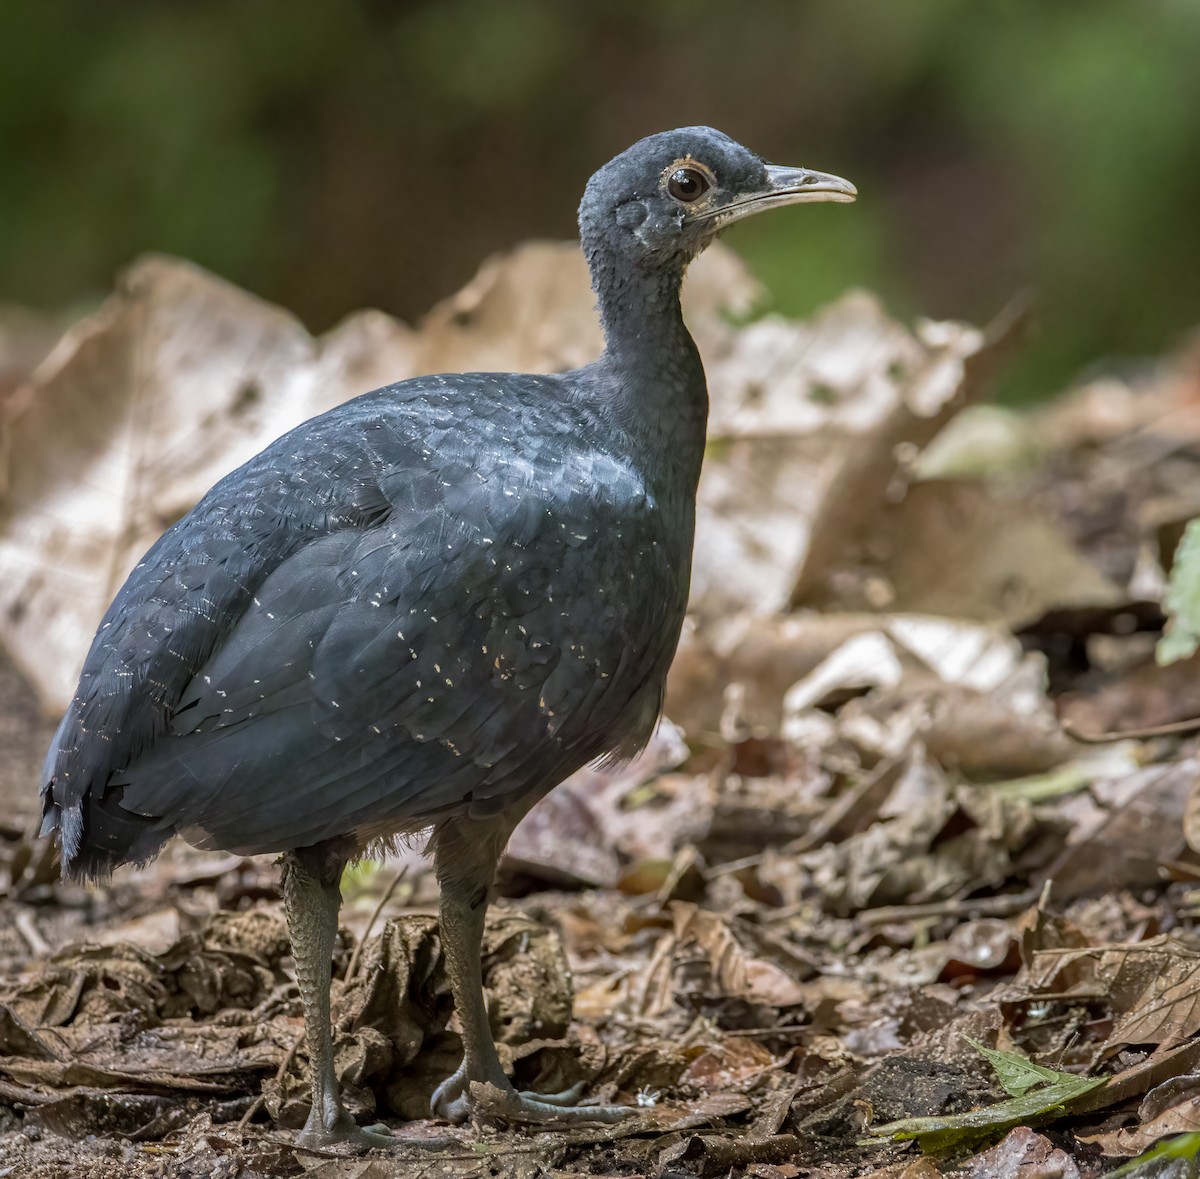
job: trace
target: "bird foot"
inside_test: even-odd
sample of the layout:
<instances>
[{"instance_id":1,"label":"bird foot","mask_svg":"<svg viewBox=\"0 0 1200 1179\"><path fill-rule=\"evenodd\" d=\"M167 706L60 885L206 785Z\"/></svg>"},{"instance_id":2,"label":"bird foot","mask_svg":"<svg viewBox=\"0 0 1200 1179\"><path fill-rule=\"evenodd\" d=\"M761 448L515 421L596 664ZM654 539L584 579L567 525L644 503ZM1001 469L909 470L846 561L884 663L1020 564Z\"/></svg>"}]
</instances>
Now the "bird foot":
<instances>
[{"instance_id":1,"label":"bird foot","mask_svg":"<svg viewBox=\"0 0 1200 1179\"><path fill-rule=\"evenodd\" d=\"M558 1093L542 1094L516 1090L506 1077L481 1081L469 1079L462 1068L440 1085L431 1099L431 1110L436 1116L457 1124L472 1119L544 1124L616 1123L634 1112L628 1107L605 1105L588 1106L576 1104L584 1088L582 1083Z\"/></svg>"},{"instance_id":2,"label":"bird foot","mask_svg":"<svg viewBox=\"0 0 1200 1179\"><path fill-rule=\"evenodd\" d=\"M384 1124L380 1123L367 1127L358 1126L348 1114L343 1113L330 1127L316 1123L312 1117L296 1137L297 1145L314 1149L325 1149L348 1146L353 1154L372 1149L390 1149L395 1147L399 1141Z\"/></svg>"}]
</instances>

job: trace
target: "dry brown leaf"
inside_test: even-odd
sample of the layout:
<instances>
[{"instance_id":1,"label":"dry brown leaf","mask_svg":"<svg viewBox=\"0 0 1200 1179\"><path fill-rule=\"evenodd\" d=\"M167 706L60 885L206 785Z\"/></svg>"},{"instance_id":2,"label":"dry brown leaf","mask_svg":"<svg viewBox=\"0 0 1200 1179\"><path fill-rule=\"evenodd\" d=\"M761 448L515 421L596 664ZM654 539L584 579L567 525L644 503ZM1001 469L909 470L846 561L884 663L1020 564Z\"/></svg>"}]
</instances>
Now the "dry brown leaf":
<instances>
[{"instance_id":1,"label":"dry brown leaf","mask_svg":"<svg viewBox=\"0 0 1200 1179\"><path fill-rule=\"evenodd\" d=\"M1150 1092L1143 1101L1139 1110L1140 1121L1138 1125L1081 1137L1081 1141L1094 1143L1108 1156L1132 1156L1145 1151L1161 1139L1179 1133L1200 1131L1200 1079L1195 1074L1173 1078Z\"/></svg>"},{"instance_id":2,"label":"dry brown leaf","mask_svg":"<svg viewBox=\"0 0 1200 1179\"><path fill-rule=\"evenodd\" d=\"M1119 795L1113 809L1099 811L1094 822L1076 824L1069 845L1050 870L1054 896L1058 903L1120 889L1155 887L1161 883L1160 864L1175 857L1183 844L1182 817L1200 772L1200 758L1186 758L1174 763L1150 767L1118 780Z\"/></svg>"},{"instance_id":3,"label":"dry brown leaf","mask_svg":"<svg viewBox=\"0 0 1200 1179\"><path fill-rule=\"evenodd\" d=\"M736 918L729 918L678 900L669 902L673 929L662 936L651 957L634 972L593 984L580 994L580 1009L595 1013L623 1011L659 1018L686 1008L716 1006L729 1002L779 1008L803 1004L807 993L801 983L815 972L812 963L772 935Z\"/></svg>"},{"instance_id":4,"label":"dry brown leaf","mask_svg":"<svg viewBox=\"0 0 1200 1179\"><path fill-rule=\"evenodd\" d=\"M722 916L685 902L673 901L671 907L677 943L681 948L693 943L707 956L714 982L722 995L776 1008L799 1005L805 999L801 981L812 974L812 966L764 935L754 936L755 945L744 944L753 936L749 929L741 930ZM773 953L774 961L762 955L764 950Z\"/></svg>"},{"instance_id":5,"label":"dry brown leaf","mask_svg":"<svg viewBox=\"0 0 1200 1179\"><path fill-rule=\"evenodd\" d=\"M900 500L881 505L861 538L861 560L853 582L839 581L834 594L810 602L821 607L859 603L865 608L883 603L889 610L1004 623L1015 629L1056 608L1113 606L1125 601L1127 595L1079 552L1064 529L1037 505L1019 497L1002 497L984 482L973 480L930 480L913 483Z\"/></svg>"},{"instance_id":6,"label":"dry brown leaf","mask_svg":"<svg viewBox=\"0 0 1200 1179\"><path fill-rule=\"evenodd\" d=\"M731 1036L707 1048L690 1062L680 1081L699 1092L715 1093L725 1091L748 1092L766 1077L779 1072L782 1062L758 1041L745 1037Z\"/></svg>"},{"instance_id":7,"label":"dry brown leaf","mask_svg":"<svg viewBox=\"0 0 1200 1179\"><path fill-rule=\"evenodd\" d=\"M1015 983L1009 997L1025 1001L1043 998L1056 1001L1105 1003L1112 1011L1114 1026L1106 1041L1109 1048L1130 1044L1176 1045L1200 1031L1200 953L1171 937L1161 936L1142 943L1035 951Z\"/></svg>"},{"instance_id":8,"label":"dry brown leaf","mask_svg":"<svg viewBox=\"0 0 1200 1179\"><path fill-rule=\"evenodd\" d=\"M966 1179L1080 1179L1080 1170L1071 1156L1042 1135L1027 1127L1019 1127L1010 1131L1002 1141L990 1149L972 1158L954 1172Z\"/></svg>"}]
</instances>

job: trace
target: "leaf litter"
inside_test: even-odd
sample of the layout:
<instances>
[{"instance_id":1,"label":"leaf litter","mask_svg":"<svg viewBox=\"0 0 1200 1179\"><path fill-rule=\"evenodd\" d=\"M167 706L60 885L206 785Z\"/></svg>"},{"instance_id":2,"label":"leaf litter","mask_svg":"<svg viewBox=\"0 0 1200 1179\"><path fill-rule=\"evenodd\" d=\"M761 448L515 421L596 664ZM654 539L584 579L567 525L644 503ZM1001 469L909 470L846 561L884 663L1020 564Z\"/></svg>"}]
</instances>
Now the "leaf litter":
<instances>
[{"instance_id":1,"label":"leaf litter","mask_svg":"<svg viewBox=\"0 0 1200 1179\"><path fill-rule=\"evenodd\" d=\"M557 370L587 361L601 346L578 252L542 242L489 262L469 286L412 327L366 311L315 340L291 317L180 261L151 257L130 269L109 302L53 344L44 323L5 313L8 371L0 500L0 637L14 666L0 665L0 723L12 750L0 789L0 1175L299 1175L359 1179L388 1175L931 1176L1096 1176L1129 1159L1132 1174L1187 1174L1200 1130L1196 741L1185 733L1090 746L1074 738L1177 721L1200 712L1188 659L1160 666L1154 649L1170 617L1169 657L1197 630L1193 515L1200 514L1200 350L1186 349L1136 388L1105 378L1023 414L982 405L987 377L1017 340L1018 313L989 326L895 323L872 296L853 293L803 324L774 316L739 323L759 293L730 253L707 254L689 283L687 312L710 372L713 423L700 504L693 602L659 730L643 757L614 775L584 770L534 809L508 849L484 945L489 1011L504 1063L521 1086L552 1091L583 1082L590 1097L635 1110L621 1125L564 1130L507 1126L501 1102L488 1123L457 1128L431 1122L427 1099L461 1050L435 918L436 888L419 846L347 874L333 995L337 1070L354 1116L393 1124L395 1153L354 1159L294 1147L307 1107L307 1050L272 864L173 847L151 867L90 891L58 883L48 846L29 837L44 714L62 708L99 612L139 551L221 474L288 426L372 385L435 369Z\"/></svg>"}]
</instances>

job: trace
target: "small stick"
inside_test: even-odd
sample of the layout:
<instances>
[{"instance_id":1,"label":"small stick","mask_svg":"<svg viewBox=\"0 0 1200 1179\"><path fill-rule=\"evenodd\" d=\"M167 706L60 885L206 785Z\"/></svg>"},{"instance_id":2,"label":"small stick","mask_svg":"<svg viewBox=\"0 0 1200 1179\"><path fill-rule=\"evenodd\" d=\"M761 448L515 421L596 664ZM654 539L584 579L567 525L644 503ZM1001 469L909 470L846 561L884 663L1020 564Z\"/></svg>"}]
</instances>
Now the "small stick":
<instances>
[{"instance_id":1,"label":"small stick","mask_svg":"<svg viewBox=\"0 0 1200 1179\"><path fill-rule=\"evenodd\" d=\"M972 899L957 899L919 904L890 906L858 912L857 919L862 923L871 926L907 920L971 914L996 917L1007 916L1023 911L1037 900L1040 890L1029 890L1022 893Z\"/></svg>"},{"instance_id":2,"label":"small stick","mask_svg":"<svg viewBox=\"0 0 1200 1179\"><path fill-rule=\"evenodd\" d=\"M1084 744L1106 744L1126 740L1143 740L1157 737L1187 734L1200 731L1200 717L1157 726L1125 730L1116 730L1098 734L1091 734L1079 731L1069 723L1063 723L1063 731L1070 738Z\"/></svg>"},{"instance_id":3,"label":"small stick","mask_svg":"<svg viewBox=\"0 0 1200 1179\"><path fill-rule=\"evenodd\" d=\"M365 928L361 938L356 944L346 971L345 980L348 984L355 977L361 953L382 911L393 895L397 887L407 874L408 866L407 863L397 872L389 885L380 898Z\"/></svg>"},{"instance_id":4,"label":"small stick","mask_svg":"<svg viewBox=\"0 0 1200 1179\"><path fill-rule=\"evenodd\" d=\"M293 1042L278 1069L275 1078L277 1084L282 1085L283 1079L305 1038L302 1032ZM251 1119L265 1103L261 1091L239 1121L237 1127L238 1133L244 1133Z\"/></svg>"}]
</instances>

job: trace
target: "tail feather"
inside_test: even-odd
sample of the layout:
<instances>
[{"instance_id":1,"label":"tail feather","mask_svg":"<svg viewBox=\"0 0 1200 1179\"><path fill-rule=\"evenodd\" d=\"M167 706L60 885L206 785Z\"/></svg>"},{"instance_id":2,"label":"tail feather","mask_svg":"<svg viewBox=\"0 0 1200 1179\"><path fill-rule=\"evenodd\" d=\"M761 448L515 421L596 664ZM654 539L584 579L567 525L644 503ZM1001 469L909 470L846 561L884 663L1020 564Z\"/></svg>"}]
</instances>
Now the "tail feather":
<instances>
[{"instance_id":1,"label":"tail feather","mask_svg":"<svg viewBox=\"0 0 1200 1179\"><path fill-rule=\"evenodd\" d=\"M173 826L159 818L137 815L120 806L122 787L110 788L99 801L89 791L77 807L61 808L52 801L44 808L41 834L53 836L58 844L63 879L83 882L100 882L108 878L116 867L127 864L144 865L154 858L175 832Z\"/></svg>"},{"instance_id":2,"label":"tail feather","mask_svg":"<svg viewBox=\"0 0 1200 1179\"><path fill-rule=\"evenodd\" d=\"M140 815L121 806L124 786L112 784L107 764L78 756L81 739L80 727L73 707L68 710L56 732L44 762L41 793L42 811L41 835L52 837L58 845L62 877L77 882L100 882L108 878L116 867L131 863L141 865L151 860L174 833L173 825L158 817Z\"/></svg>"},{"instance_id":3,"label":"tail feather","mask_svg":"<svg viewBox=\"0 0 1200 1179\"><path fill-rule=\"evenodd\" d=\"M60 790L56 780L60 767L60 744L70 729L69 712L55 736L47 755L43 774L41 835L52 837L58 846L63 879L85 882L102 882L120 865L132 863L141 865L150 861L174 833L173 825L161 818L137 814L120 805L125 788L120 785L90 783L82 792Z\"/></svg>"}]
</instances>

